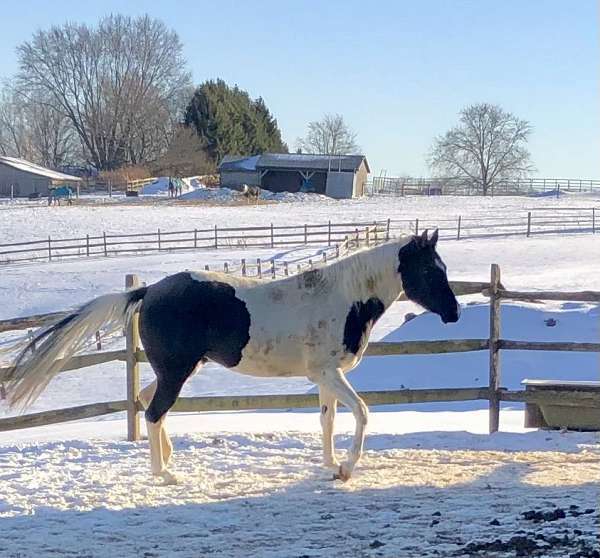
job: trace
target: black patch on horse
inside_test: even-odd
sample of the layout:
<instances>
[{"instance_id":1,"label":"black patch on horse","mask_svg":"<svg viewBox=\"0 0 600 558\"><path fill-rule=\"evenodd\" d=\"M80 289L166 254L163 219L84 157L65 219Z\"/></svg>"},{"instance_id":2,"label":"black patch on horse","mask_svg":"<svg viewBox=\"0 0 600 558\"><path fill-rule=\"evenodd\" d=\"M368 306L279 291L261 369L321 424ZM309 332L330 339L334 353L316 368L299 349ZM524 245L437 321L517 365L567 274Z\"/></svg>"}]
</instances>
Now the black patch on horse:
<instances>
[{"instance_id":1,"label":"black patch on horse","mask_svg":"<svg viewBox=\"0 0 600 558\"><path fill-rule=\"evenodd\" d=\"M198 363L208 359L230 368L240 363L243 350L250 338L249 332L251 319L245 303L236 296L235 289L228 284L216 281L197 281L187 272L183 272L168 277L149 287L142 303L139 322L140 334L148 359L157 376L157 392L147 412L147 417L155 423L174 402L185 380L191 375Z\"/></svg>"},{"instance_id":2,"label":"black patch on horse","mask_svg":"<svg viewBox=\"0 0 600 558\"><path fill-rule=\"evenodd\" d=\"M366 332L367 328L378 320L384 312L385 308L383 303L379 298L372 297L365 302L359 301L354 302L346 318L343 342L345 349L353 354L357 354L361 346L361 341Z\"/></svg>"},{"instance_id":3,"label":"black patch on horse","mask_svg":"<svg viewBox=\"0 0 600 558\"><path fill-rule=\"evenodd\" d=\"M298 277L299 288L311 289L315 289L321 285L324 281L323 275L322 271L318 269L313 270L305 271Z\"/></svg>"}]
</instances>

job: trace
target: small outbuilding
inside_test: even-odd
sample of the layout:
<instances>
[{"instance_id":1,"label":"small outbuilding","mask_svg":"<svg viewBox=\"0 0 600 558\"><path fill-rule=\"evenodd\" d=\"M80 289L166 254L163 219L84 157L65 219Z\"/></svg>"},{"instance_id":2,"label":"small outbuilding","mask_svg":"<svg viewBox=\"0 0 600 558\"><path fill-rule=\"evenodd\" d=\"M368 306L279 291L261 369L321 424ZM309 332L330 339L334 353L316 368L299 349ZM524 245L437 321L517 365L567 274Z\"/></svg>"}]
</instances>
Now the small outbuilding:
<instances>
[{"instance_id":1,"label":"small outbuilding","mask_svg":"<svg viewBox=\"0 0 600 558\"><path fill-rule=\"evenodd\" d=\"M77 183L81 182L81 178L49 169L22 159L4 156L0 156L0 196L27 197L33 195L47 196L51 187L70 185L75 188Z\"/></svg>"},{"instance_id":2,"label":"small outbuilding","mask_svg":"<svg viewBox=\"0 0 600 558\"><path fill-rule=\"evenodd\" d=\"M276 192L309 192L323 194L338 199L359 197L363 195L370 168L364 155L323 155L266 153L261 155L246 157L225 156L219 166L221 186L237 189L243 184L258 186L264 189Z\"/></svg>"}]
</instances>

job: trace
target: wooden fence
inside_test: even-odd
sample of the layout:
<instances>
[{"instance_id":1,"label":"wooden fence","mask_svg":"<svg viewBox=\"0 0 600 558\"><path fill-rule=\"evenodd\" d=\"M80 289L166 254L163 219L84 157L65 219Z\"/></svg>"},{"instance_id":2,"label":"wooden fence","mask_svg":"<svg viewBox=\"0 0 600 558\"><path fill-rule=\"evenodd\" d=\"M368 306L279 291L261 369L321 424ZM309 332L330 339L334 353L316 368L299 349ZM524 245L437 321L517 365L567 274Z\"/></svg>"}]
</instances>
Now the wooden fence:
<instances>
[{"instance_id":1,"label":"wooden fence","mask_svg":"<svg viewBox=\"0 0 600 558\"><path fill-rule=\"evenodd\" d=\"M500 268L492 264L490 282L451 282L452 287L457 296L480 293L490 298L490 327L488 338L432 341L378 342L370 343L365 354L369 356L398 355L418 355L476 351L487 351L489 355L489 387L478 387L431 389L409 389L366 392L360 393L369 405L480 400L489 400L489 432L495 432L499 429L500 406L502 401L600 407L600 394L576 389L565 391L546 390L542 391L508 390L501 386L500 354L502 350L534 350L600 352L600 343L546 342L515 341L501 338L501 300L537 301L553 300L600 302L600 292L519 292L506 290L500 280ZM0 431L4 431L58 423L127 411L128 440L138 440L140 435L139 364L147 360L141 347L136 318L127 327L125 349L74 356L65 363L64 370L72 370L107 362L121 361L126 363L127 400L103 402L0 419ZM318 407L318 396L314 394L282 394L282 395L199 397L180 398L172 410L182 412L196 412L256 409L278 409ZM0 331L26 328L47 323L63 314L41 316L0 321ZM137 276L127 275L125 287L130 288L139 284ZM0 368L0 381L8 376L9 368Z\"/></svg>"},{"instance_id":2,"label":"wooden fence","mask_svg":"<svg viewBox=\"0 0 600 558\"><path fill-rule=\"evenodd\" d=\"M55 261L66 259L201 250L264 248L277 248L307 245L330 247L342 242L347 238L364 237L366 229L376 241L411 232L417 234L427 228L431 230L438 228L442 239L467 239L516 236L525 237L542 234L573 233L596 233L599 226L600 209L592 207L526 209L519 215L503 218L491 216L463 216L423 219L377 220L370 222L308 224L281 226L272 225L249 227L219 227L215 225L211 228L176 231L165 231L160 229L150 232L117 235L104 233L73 238L48 238L31 241L0 244L0 266L24 262Z\"/></svg>"},{"instance_id":3,"label":"wooden fence","mask_svg":"<svg viewBox=\"0 0 600 558\"><path fill-rule=\"evenodd\" d=\"M305 245L330 247L343 242L348 238L357 239L367 234L372 236L375 242L385 239L389 239L390 219L384 221L311 224L280 226L273 225L246 227L220 227L216 224L211 228L174 231L165 231L160 229L150 232L127 234L111 234L89 235L73 238L54 238L50 236L39 240L0 244L0 264L10 264L22 262L51 261L68 258L105 257L109 256L213 249L230 248L278 248Z\"/></svg>"},{"instance_id":4,"label":"wooden fence","mask_svg":"<svg viewBox=\"0 0 600 558\"><path fill-rule=\"evenodd\" d=\"M372 178L366 185L366 194L371 196L382 195L400 196L417 195L482 195L481 186L475 182L463 178L441 177L393 177L382 175ZM561 191L582 193L586 192L591 193L600 192L600 180L559 178L520 178L522 179L502 180L490 187L488 192L489 196L515 195L527 195L539 193L553 193L558 196Z\"/></svg>"}]
</instances>

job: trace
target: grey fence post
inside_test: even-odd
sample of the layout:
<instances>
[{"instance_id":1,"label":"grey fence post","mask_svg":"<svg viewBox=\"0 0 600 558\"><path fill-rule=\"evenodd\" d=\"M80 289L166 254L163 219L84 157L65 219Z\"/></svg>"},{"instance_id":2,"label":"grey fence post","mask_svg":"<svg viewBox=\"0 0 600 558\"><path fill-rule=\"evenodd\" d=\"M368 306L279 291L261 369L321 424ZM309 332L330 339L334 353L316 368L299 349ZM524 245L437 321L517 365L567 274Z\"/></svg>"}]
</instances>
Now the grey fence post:
<instances>
[{"instance_id":1,"label":"grey fence post","mask_svg":"<svg viewBox=\"0 0 600 558\"><path fill-rule=\"evenodd\" d=\"M127 378L127 437L128 441L135 441L140 439L140 422L138 412L138 404L140 389L140 384L139 363L137 359L137 351L141 344L139 335L138 316L137 311L132 317L126 328L126 356ZM139 278L135 275L129 274L126 277L126 289L129 290L140 286Z\"/></svg>"},{"instance_id":2,"label":"grey fence post","mask_svg":"<svg viewBox=\"0 0 600 558\"><path fill-rule=\"evenodd\" d=\"M500 274L500 267L496 264L492 264L491 268L490 291L490 326L489 349L489 433L498 432L499 426L500 400L499 396L500 378L500 355L499 351L501 300L498 293L501 279Z\"/></svg>"}]
</instances>

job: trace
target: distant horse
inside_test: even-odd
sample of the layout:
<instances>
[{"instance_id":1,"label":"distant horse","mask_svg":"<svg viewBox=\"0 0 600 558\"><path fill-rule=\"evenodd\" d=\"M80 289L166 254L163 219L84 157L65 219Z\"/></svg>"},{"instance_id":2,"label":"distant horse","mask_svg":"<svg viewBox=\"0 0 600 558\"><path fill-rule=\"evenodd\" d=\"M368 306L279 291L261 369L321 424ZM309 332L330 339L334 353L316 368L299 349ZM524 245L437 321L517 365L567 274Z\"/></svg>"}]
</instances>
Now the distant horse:
<instances>
[{"instance_id":1,"label":"distant horse","mask_svg":"<svg viewBox=\"0 0 600 558\"><path fill-rule=\"evenodd\" d=\"M167 467L172 453L172 445L164 427L165 416L176 400L186 379L210 360L240 373L265 377L304 376L319 386L324 465L334 470L336 479L348 480L362 453L368 413L367 407L344 376L359 363L366 348L372 327L403 291L410 300L439 315L444 323L458 321L460 307L448 283L445 266L436 251L437 231L428 239L426 230L421 236L408 236L357 252L332 264L274 281L208 272L183 272L169 276L154 284L124 293L104 295L88 303L36 336L19 355L8 384L9 403L22 407L32 402L60 370L62 363L85 345L86 340L103 326L112 329L121 328L138 308L141 340L157 379L141 391L140 400L144 407L150 446L152 473L169 484L178 480ZM333 443L333 427L337 400L352 410L356 423L354 440L346 461L341 464L336 460Z\"/></svg>"},{"instance_id":2,"label":"distant horse","mask_svg":"<svg viewBox=\"0 0 600 558\"><path fill-rule=\"evenodd\" d=\"M257 186L250 186L246 184L243 184L241 190L240 190L242 194L247 200L249 204L252 199L257 203L260 196L261 188Z\"/></svg>"}]
</instances>

